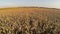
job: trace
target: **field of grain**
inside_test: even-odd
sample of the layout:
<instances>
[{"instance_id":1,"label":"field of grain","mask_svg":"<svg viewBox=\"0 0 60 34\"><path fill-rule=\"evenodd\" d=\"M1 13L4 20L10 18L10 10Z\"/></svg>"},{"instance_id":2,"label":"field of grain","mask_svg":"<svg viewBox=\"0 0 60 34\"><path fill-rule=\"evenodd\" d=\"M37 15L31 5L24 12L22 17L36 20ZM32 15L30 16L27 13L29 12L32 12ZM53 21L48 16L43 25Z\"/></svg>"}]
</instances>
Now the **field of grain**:
<instances>
[{"instance_id":1,"label":"field of grain","mask_svg":"<svg viewBox=\"0 0 60 34\"><path fill-rule=\"evenodd\" d=\"M0 34L60 34L60 10L59 9L55 9L43 8L36 8L38 7L33 8L31 7L32 8L28 7L23 8L25 7L22 7L18 8L8 8L0 9Z\"/></svg>"}]
</instances>

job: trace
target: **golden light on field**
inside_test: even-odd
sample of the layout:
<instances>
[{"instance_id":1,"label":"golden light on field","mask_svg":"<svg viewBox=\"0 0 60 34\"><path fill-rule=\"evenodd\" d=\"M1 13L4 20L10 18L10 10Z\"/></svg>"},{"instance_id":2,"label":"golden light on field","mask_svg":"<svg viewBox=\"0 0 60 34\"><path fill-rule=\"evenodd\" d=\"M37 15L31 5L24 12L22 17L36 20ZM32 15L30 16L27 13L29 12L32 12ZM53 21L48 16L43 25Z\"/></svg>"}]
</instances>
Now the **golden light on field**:
<instances>
[{"instance_id":1,"label":"golden light on field","mask_svg":"<svg viewBox=\"0 0 60 34\"><path fill-rule=\"evenodd\" d=\"M60 10L58 9L48 8L44 8L30 7L17 7L15 8L6 8L0 9L0 34L59 34L60 30Z\"/></svg>"}]
</instances>

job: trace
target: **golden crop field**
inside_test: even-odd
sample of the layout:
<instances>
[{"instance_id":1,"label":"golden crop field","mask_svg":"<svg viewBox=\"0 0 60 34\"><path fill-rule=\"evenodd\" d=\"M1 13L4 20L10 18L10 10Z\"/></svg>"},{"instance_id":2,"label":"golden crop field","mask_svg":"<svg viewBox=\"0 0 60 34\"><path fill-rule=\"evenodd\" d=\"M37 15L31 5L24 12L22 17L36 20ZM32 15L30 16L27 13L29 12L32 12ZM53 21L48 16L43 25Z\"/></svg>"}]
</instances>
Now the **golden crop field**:
<instances>
[{"instance_id":1,"label":"golden crop field","mask_svg":"<svg viewBox=\"0 0 60 34\"><path fill-rule=\"evenodd\" d=\"M60 9L47 8L43 8L31 7L21 7L17 8L6 8L2 9L4 8L0 9L0 34L60 34Z\"/></svg>"}]
</instances>

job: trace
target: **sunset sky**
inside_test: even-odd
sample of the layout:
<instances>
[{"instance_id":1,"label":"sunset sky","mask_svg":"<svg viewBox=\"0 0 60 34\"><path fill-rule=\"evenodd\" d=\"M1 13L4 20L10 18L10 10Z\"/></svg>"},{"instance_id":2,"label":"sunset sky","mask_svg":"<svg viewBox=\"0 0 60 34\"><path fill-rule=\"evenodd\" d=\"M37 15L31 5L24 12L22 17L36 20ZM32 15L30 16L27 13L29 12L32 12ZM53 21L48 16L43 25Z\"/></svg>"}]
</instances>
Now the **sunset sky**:
<instances>
[{"instance_id":1,"label":"sunset sky","mask_svg":"<svg viewBox=\"0 0 60 34\"><path fill-rule=\"evenodd\" d=\"M0 0L0 8L11 7L19 7L23 6L21 7L30 6L34 6L39 7L43 7L56 8L60 8L60 0Z\"/></svg>"}]
</instances>

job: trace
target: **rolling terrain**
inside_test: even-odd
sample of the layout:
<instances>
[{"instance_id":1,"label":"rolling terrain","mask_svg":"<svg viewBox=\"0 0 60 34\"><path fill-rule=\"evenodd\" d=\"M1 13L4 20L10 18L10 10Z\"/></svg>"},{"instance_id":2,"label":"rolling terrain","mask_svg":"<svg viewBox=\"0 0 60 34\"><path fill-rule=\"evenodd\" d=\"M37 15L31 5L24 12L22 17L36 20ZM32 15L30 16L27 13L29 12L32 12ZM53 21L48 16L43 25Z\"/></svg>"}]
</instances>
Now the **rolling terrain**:
<instances>
[{"instance_id":1,"label":"rolling terrain","mask_svg":"<svg viewBox=\"0 0 60 34\"><path fill-rule=\"evenodd\" d=\"M45 8L31 7L18 7L16 8L1 8L0 11L0 34L60 34L60 9L49 8Z\"/></svg>"}]
</instances>

